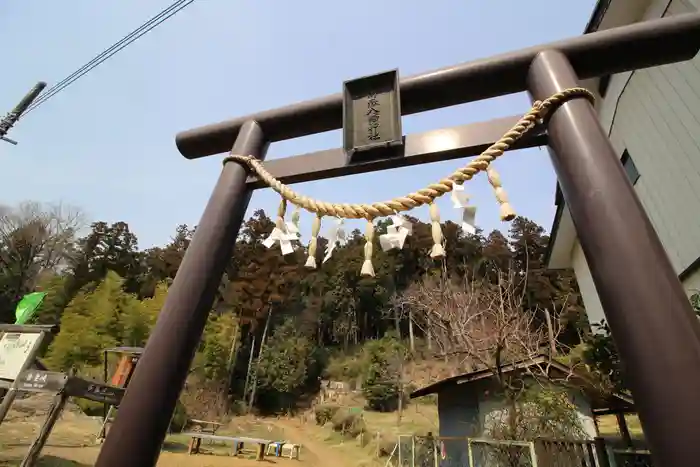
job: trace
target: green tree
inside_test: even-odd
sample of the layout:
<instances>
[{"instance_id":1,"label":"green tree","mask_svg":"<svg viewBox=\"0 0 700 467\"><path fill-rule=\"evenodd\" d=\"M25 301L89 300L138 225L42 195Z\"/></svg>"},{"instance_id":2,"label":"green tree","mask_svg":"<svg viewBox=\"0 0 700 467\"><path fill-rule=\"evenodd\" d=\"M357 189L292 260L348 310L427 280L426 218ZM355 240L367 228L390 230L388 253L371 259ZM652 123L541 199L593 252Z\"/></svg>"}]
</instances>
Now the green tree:
<instances>
[{"instance_id":1,"label":"green tree","mask_svg":"<svg viewBox=\"0 0 700 467\"><path fill-rule=\"evenodd\" d=\"M229 384L228 378L230 377L232 354L239 330L237 319L230 313L219 315L211 314L207 322L204 333L194 365L197 374L207 381L217 386Z\"/></svg>"},{"instance_id":2,"label":"green tree","mask_svg":"<svg viewBox=\"0 0 700 467\"><path fill-rule=\"evenodd\" d=\"M275 329L262 352L257 373L259 389L258 398L261 404L278 408L293 409L293 404L306 387L310 380L315 374L315 365L313 344L306 336L298 332L294 319L288 319Z\"/></svg>"},{"instance_id":3,"label":"green tree","mask_svg":"<svg viewBox=\"0 0 700 467\"><path fill-rule=\"evenodd\" d=\"M129 299L121 312L120 321L121 319L123 332L121 339L121 345L130 346L144 346L156 322L160 311L164 305L168 290L168 283L162 282L156 286L153 296L140 301Z\"/></svg>"},{"instance_id":4,"label":"green tree","mask_svg":"<svg viewBox=\"0 0 700 467\"><path fill-rule=\"evenodd\" d=\"M380 339L367 342L364 347L364 353L366 372L362 387L362 391L369 408L376 411L392 411L399 407L399 401L402 397L401 372L401 360L395 357L405 354L405 349L399 340L390 334Z\"/></svg>"},{"instance_id":5,"label":"green tree","mask_svg":"<svg viewBox=\"0 0 700 467\"><path fill-rule=\"evenodd\" d=\"M66 274L52 274L44 277L39 283L35 290L46 292L45 298L40 306L34 321L37 324L60 324L63 313L69 300L66 291L66 285L69 278Z\"/></svg>"},{"instance_id":6,"label":"green tree","mask_svg":"<svg viewBox=\"0 0 700 467\"><path fill-rule=\"evenodd\" d=\"M78 241L79 251L71 267L72 280L68 287L71 296L87 284L100 281L107 275L108 271L113 271L125 280L123 285L127 291L138 292L138 281L141 270L140 254L138 250L138 243L136 235L132 233L127 223L123 222L117 222L110 225L104 222L96 222L91 225L91 233Z\"/></svg>"},{"instance_id":7,"label":"green tree","mask_svg":"<svg viewBox=\"0 0 700 467\"><path fill-rule=\"evenodd\" d=\"M153 295L158 284L163 281L170 282L174 279L178 269L191 240L194 230L183 224L178 226L175 234L170 243L163 247L154 247L144 252L141 256L141 267L139 281L140 285L139 294L142 297L149 297Z\"/></svg>"},{"instance_id":8,"label":"green tree","mask_svg":"<svg viewBox=\"0 0 700 467\"><path fill-rule=\"evenodd\" d=\"M50 367L58 370L79 369L100 364L102 360L102 350L107 347L112 347L125 344L134 345L141 345L145 344L144 331L133 327L135 322L133 317L142 313L141 303L134 296L123 291L123 279L113 272L108 272L104 280L95 287L85 286L68 305L63 314L61 330L49 348L47 362Z\"/></svg>"}]
</instances>

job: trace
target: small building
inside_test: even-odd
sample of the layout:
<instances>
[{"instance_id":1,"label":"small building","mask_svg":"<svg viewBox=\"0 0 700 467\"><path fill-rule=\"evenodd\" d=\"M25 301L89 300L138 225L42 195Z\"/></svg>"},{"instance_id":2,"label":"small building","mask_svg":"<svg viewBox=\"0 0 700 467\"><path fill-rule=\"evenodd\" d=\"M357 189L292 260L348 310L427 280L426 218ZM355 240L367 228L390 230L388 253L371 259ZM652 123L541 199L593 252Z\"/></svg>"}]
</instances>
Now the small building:
<instances>
[{"instance_id":1,"label":"small building","mask_svg":"<svg viewBox=\"0 0 700 467\"><path fill-rule=\"evenodd\" d=\"M494 421L504 420L508 413L508 402L498 389L494 371L489 368L448 378L418 390L410 395L411 399L436 394L439 420L439 437L450 441L443 441L443 457L453 462L466 456L465 442L454 442L468 438L486 438L490 436ZM562 393L568 395L567 400L572 404L582 430L580 438L591 439L599 435L594 416L612 413L628 413L634 411L631 399L623 395L604 396L590 380L574 371L566 365L553 361L546 356L542 355L535 358L515 362L500 366L500 373L511 377L515 376L532 390L543 390L549 385L556 387Z\"/></svg>"}]
</instances>

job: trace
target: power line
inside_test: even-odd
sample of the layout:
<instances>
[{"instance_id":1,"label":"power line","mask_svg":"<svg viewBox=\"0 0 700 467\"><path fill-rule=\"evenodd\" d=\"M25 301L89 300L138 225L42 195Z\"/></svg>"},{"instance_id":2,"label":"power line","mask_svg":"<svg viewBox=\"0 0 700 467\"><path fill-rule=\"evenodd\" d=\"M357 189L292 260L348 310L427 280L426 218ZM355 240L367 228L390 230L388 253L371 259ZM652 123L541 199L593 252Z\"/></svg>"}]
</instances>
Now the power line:
<instances>
[{"instance_id":1,"label":"power line","mask_svg":"<svg viewBox=\"0 0 700 467\"><path fill-rule=\"evenodd\" d=\"M25 115L35 109L60 92L123 49L194 2L194 0L178 0L150 19L107 49L96 56L87 63L52 87L35 101L24 113Z\"/></svg>"}]
</instances>

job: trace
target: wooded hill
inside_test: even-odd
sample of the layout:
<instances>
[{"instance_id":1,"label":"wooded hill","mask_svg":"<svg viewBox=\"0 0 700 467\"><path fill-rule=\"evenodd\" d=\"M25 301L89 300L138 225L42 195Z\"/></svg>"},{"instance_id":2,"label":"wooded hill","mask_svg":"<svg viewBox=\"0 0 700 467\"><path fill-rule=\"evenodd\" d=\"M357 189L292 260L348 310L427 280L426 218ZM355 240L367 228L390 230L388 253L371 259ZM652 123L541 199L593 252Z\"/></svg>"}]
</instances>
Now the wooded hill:
<instances>
[{"instance_id":1,"label":"wooded hill","mask_svg":"<svg viewBox=\"0 0 700 467\"><path fill-rule=\"evenodd\" d=\"M513 221L508 232L466 234L452 221L441 224L447 252L445 260L433 261L428 254L432 245L430 225L411 218L415 223L403 249L384 252L376 245L373 262L377 277L360 277L365 239L360 231L350 232L345 243L337 247L330 260L314 271L304 268L307 249L303 244L292 254L283 256L277 246L267 249L262 243L275 224L263 211L256 211L242 228L222 281L191 373L198 389L214 392L224 406L231 407L231 401L251 402L250 392L257 391L254 405L264 408L292 407L317 389L319 377L380 379L397 344L407 349L407 359L453 361L455 370L489 364L494 349L513 358L525 353L551 350L564 358L586 340L592 342L606 365L616 368L614 348L608 336L602 341L592 339L573 272L546 270L544 262L548 239L542 227L520 216ZM185 225L178 226L169 244L140 251L136 235L125 222L93 222L86 236L77 236L85 226L79 211L61 206L26 203L0 211L0 322L14 322L14 307L23 294L39 289L49 293L35 322L61 324L61 330L45 357L49 366L57 371L72 368L96 376L104 347L144 345L195 230ZM465 340L456 339L455 325L469 326L458 319L478 308L486 327L471 330L469 342L488 341L487 350L469 350ZM529 337L528 349L492 337L503 331ZM327 241L320 237L317 262L321 264ZM379 220L375 238L386 231L388 221ZM376 353L384 352L383 370L377 370ZM489 301L496 297L503 303L496 314ZM499 320L506 321L514 328L497 328ZM355 371L349 361L363 362ZM466 353L468 358L451 358ZM481 305L473 306L475 296Z\"/></svg>"}]
</instances>

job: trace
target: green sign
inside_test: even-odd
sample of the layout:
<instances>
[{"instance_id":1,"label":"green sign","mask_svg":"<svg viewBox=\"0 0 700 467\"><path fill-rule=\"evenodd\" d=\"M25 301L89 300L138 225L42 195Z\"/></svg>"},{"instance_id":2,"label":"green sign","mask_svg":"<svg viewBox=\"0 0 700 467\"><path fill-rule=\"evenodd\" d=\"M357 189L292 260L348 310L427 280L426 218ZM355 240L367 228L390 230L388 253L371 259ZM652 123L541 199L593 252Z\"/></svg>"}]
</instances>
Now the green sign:
<instances>
[{"instance_id":1,"label":"green sign","mask_svg":"<svg viewBox=\"0 0 700 467\"><path fill-rule=\"evenodd\" d=\"M15 314L16 320L15 324L20 324L18 325L26 324L34 315L46 296L46 292L34 292L24 296L17 305Z\"/></svg>"}]
</instances>

